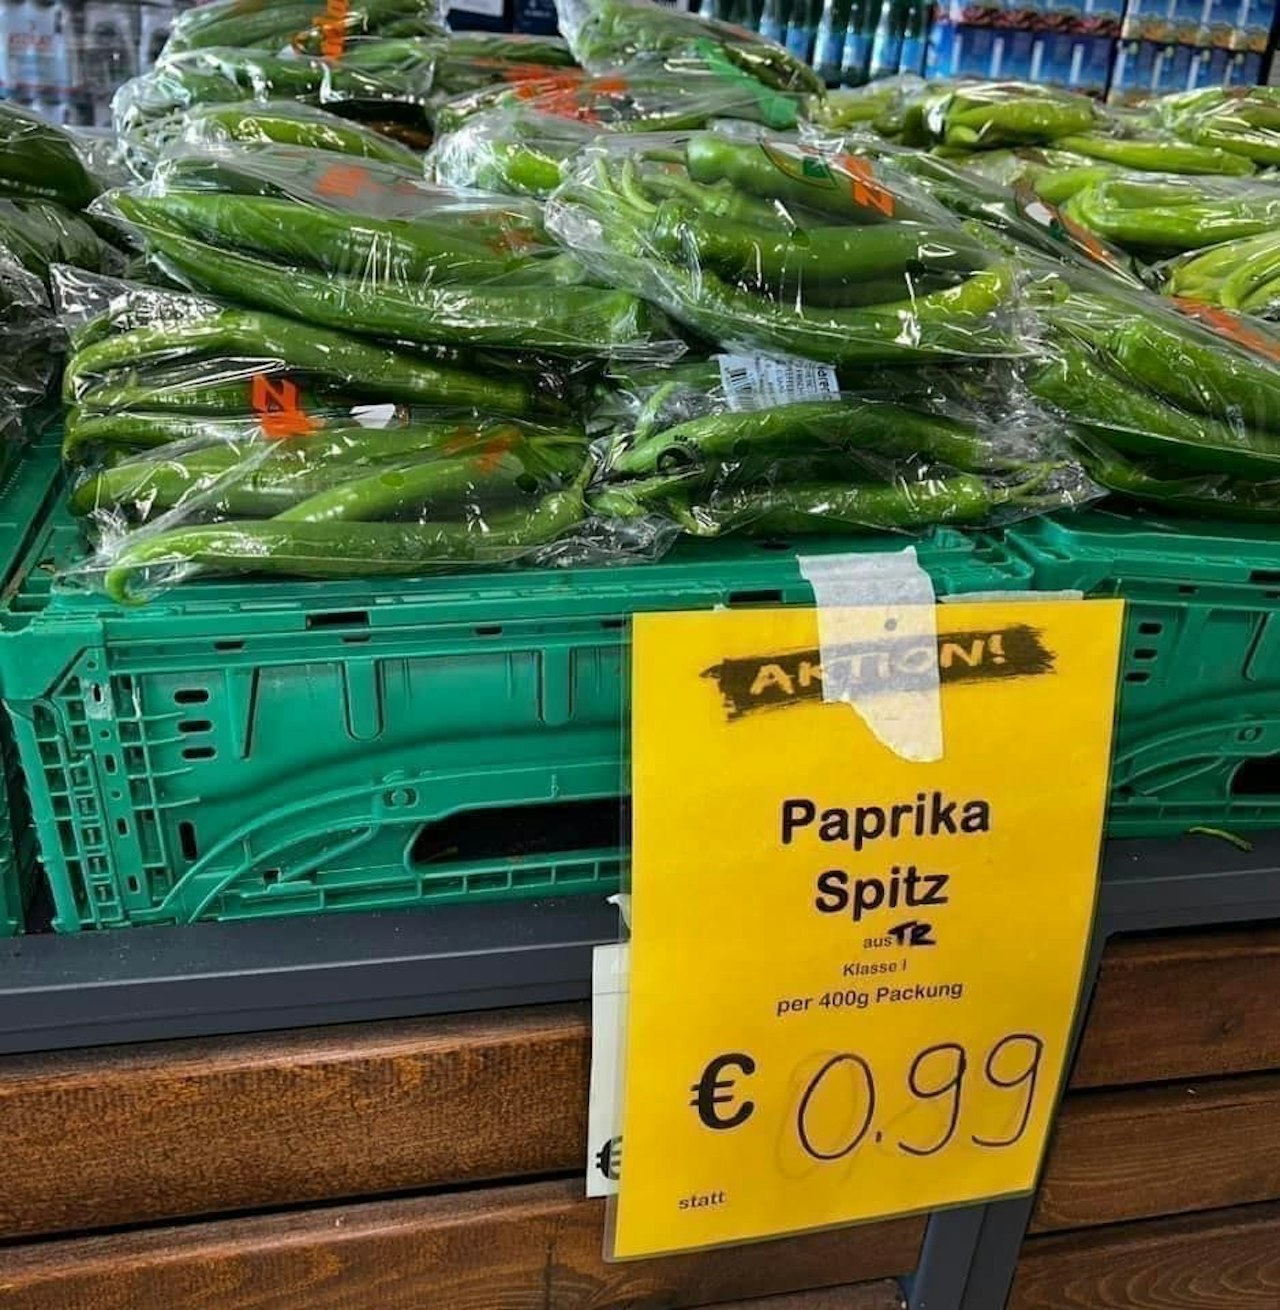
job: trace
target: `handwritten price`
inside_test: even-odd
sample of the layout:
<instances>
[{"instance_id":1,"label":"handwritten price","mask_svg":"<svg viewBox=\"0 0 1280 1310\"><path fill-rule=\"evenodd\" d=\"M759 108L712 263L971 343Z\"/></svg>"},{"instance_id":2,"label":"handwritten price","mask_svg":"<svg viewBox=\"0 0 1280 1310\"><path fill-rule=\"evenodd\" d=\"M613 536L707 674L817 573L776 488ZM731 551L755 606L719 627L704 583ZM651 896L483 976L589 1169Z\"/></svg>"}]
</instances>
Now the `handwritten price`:
<instances>
[{"instance_id":1,"label":"handwritten price","mask_svg":"<svg viewBox=\"0 0 1280 1310\"><path fill-rule=\"evenodd\" d=\"M1002 1093L1018 1092L1023 1099L1017 1111L1017 1127L1002 1138L969 1132L970 1143L990 1150L1014 1146L1025 1134L1032 1114L1045 1047L1042 1037L1022 1032L1005 1035L992 1046L977 1069L964 1045L950 1041L933 1045L915 1054L905 1078L906 1089L916 1102L944 1104L947 1120L944 1132L935 1141L896 1141L896 1148L905 1154L920 1158L938 1154L955 1140L968 1094L975 1088ZM854 1051L831 1055L807 1081L794 1114L797 1139L805 1153L818 1162L843 1160L859 1148L873 1128L882 1097L870 1062ZM756 1060L742 1052L720 1054L707 1064L699 1081L692 1086L692 1104L705 1127L721 1132L742 1127L754 1114L755 1102L737 1096L733 1088L756 1072ZM851 1113L861 1114L845 1140L819 1142L815 1124L818 1103L834 1094L830 1089L840 1070L848 1070L853 1077L847 1098ZM876 1132L875 1141L883 1141L883 1130Z\"/></svg>"}]
</instances>

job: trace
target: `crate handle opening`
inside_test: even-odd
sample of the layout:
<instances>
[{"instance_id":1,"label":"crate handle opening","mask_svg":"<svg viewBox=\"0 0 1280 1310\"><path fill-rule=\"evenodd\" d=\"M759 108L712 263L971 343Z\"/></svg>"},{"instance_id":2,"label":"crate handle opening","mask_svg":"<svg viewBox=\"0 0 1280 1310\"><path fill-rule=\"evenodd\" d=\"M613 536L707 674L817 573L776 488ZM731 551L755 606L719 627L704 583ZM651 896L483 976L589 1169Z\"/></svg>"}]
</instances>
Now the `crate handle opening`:
<instances>
[{"instance_id":1,"label":"crate handle opening","mask_svg":"<svg viewBox=\"0 0 1280 1310\"><path fill-rule=\"evenodd\" d=\"M629 812L624 797L610 797L585 800L561 801L463 811L424 825L418 832L409 857L415 866L593 850L618 846L629 834Z\"/></svg>"},{"instance_id":2,"label":"crate handle opening","mask_svg":"<svg viewBox=\"0 0 1280 1310\"><path fill-rule=\"evenodd\" d=\"M1280 754L1273 754L1244 760L1236 769L1232 777L1231 792L1234 797L1260 797L1280 795Z\"/></svg>"},{"instance_id":3,"label":"crate handle opening","mask_svg":"<svg viewBox=\"0 0 1280 1310\"><path fill-rule=\"evenodd\" d=\"M336 628L369 627L369 611L359 610L310 614L306 616L305 625L307 630Z\"/></svg>"}]
</instances>

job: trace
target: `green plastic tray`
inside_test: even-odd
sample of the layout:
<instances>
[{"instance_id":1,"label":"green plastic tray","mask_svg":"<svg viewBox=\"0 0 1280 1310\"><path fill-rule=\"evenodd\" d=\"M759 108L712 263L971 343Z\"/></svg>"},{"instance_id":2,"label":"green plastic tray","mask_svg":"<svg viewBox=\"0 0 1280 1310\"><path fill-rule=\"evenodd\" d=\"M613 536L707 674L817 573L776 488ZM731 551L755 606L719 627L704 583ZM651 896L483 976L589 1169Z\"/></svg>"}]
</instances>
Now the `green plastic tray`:
<instances>
[{"instance_id":1,"label":"green plastic tray","mask_svg":"<svg viewBox=\"0 0 1280 1310\"><path fill-rule=\"evenodd\" d=\"M79 551L77 528L60 512L52 517L0 628L0 676L29 785L58 930L604 892L617 887L625 785L623 750L629 617L638 611L813 602L791 551L742 542L689 543L661 562L589 569L507 572L387 582L192 581L134 610L50 584L51 575ZM940 594L1024 588L1030 571L996 542L943 531L916 544ZM805 545L803 550L901 549L903 537Z\"/></svg>"},{"instance_id":2,"label":"green plastic tray","mask_svg":"<svg viewBox=\"0 0 1280 1310\"><path fill-rule=\"evenodd\" d=\"M54 493L60 477L57 434L47 434L31 446L0 445L0 597L7 597ZM18 756L7 715L0 708L0 936L11 936L22 931L24 914L38 883L36 843Z\"/></svg>"},{"instance_id":3,"label":"green plastic tray","mask_svg":"<svg viewBox=\"0 0 1280 1310\"><path fill-rule=\"evenodd\" d=\"M1008 529L1005 541L1031 565L1037 590L1080 589L1093 596L1121 596L1127 601L1107 831L1116 836L1171 836L1199 826L1230 831L1280 827L1280 532L1265 526L1192 523L1096 512L1067 518L1033 520Z\"/></svg>"}]
</instances>

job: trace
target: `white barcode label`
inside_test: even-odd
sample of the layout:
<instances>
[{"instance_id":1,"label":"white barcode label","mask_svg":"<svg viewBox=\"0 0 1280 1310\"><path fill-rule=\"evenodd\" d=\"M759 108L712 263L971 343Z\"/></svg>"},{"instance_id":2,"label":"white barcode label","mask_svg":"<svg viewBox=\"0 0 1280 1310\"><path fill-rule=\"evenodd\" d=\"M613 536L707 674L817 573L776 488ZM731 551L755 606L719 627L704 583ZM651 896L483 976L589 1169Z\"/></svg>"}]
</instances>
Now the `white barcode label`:
<instances>
[{"instance_id":1,"label":"white barcode label","mask_svg":"<svg viewBox=\"0 0 1280 1310\"><path fill-rule=\"evenodd\" d=\"M774 358L758 354L740 355L717 355L726 403L732 411L749 411L790 404L836 398L840 391L835 369L830 365L799 360Z\"/></svg>"}]
</instances>

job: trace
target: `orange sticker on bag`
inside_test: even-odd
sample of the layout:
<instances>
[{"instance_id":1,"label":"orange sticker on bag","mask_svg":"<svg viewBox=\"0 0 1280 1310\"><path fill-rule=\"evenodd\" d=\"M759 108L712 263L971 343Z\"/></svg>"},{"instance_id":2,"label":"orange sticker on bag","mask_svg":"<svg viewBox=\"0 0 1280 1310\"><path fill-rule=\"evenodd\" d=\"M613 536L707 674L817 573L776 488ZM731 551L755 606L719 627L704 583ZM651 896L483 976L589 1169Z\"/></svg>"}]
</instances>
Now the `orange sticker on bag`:
<instances>
[{"instance_id":1,"label":"orange sticker on bag","mask_svg":"<svg viewBox=\"0 0 1280 1310\"><path fill-rule=\"evenodd\" d=\"M347 33L347 26L350 10L350 0L327 0L325 12L316 25L320 35L320 52L322 57L328 59L337 59L344 53Z\"/></svg>"},{"instance_id":2,"label":"orange sticker on bag","mask_svg":"<svg viewBox=\"0 0 1280 1310\"><path fill-rule=\"evenodd\" d=\"M303 411L301 400L301 392L297 384L288 378L281 378L259 373L252 376L250 391L251 403L264 435L273 440L312 434L323 426Z\"/></svg>"},{"instance_id":3,"label":"orange sticker on bag","mask_svg":"<svg viewBox=\"0 0 1280 1310\"><path fill-rule=\"evenodd\" d=\"M559 74L549 73L547 66L534 63L505 63L499 60L483 59L474 61L477 66L494 68L499 70L502 81L518 84L532 82L537 82L545 84L554 79L561 86L572 85L582 80L583 74L566 71Z\"/></svg>"},{"instance_id":4,"label":"orange sticker on bag","mask_svg":"<svg viewBox=\"0 0 1280 1310\"><path fill-rule=\"evenodd\" d=\"M519 429L505 427L484 441L477 453L477 464L481 472L490 472L504 456L514 449L520 437ZM441 447L443 453L450 456L462 454L472 449L480 438L481 432L472 427L460 426L451 437Z\"/></svg>"},{"instance_id":5,"label":"orange sticker on bag","mask_svg":"<svg viewBox=\"0 0 1280 1310\"><path fill-rule=\"evenodd\" d=\"M1259 354L1276 362L1280 362L1280 341L1254 328L1242 317L1220 307L1183 297L1173 297L1172 302L1180 312L1202 323L1246 349Z\"/></svg>"},{"instance_id":6,"label":"orange sticker on bag","mask_svg":"<svg viewBox=\"0 0 1280 1310\"><path fill-rule=\"evenodd\" d=\"M854 202L861 207L876 210L887 218L893 218L895 211L895 198L892 191L878 181L869 162L861 157L846 154L839 157L837 163L851 176L851 192Z\"/></svg>"},{"instance_id":7,"label":"orange sticker on bag","mask_svg":"<svg viewBox=\"0 0 1280 1310\"><path fill-rule=\"evenodd\" d=\"M318 177L315 184L315 190L318 195L340 197L350 199L355 197L365 190L380 190L379 186L366 169L357 164L344 164L329 165Z\"/></svg>"}]
</instances>

